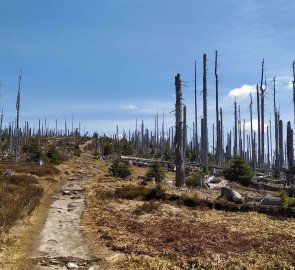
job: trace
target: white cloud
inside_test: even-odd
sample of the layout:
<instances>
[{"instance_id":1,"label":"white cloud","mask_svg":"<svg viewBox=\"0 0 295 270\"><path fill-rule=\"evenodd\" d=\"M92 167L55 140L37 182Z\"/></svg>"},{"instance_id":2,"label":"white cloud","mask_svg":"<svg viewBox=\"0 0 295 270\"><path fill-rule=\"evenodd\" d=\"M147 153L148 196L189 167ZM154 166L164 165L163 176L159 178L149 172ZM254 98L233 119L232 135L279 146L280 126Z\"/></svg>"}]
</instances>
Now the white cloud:
<instances>
[{"instance_id":1,"label":"white cloud","mask_svg":"<svg viewBox=\"0 0 295 270\"><path fill-rule=\"evenodd\" d=\"M292 91L293 87L293 82L294 81L290 80L288 85L289 89L291 89Z\"/></svg>"},{"instance_id":2,"label":"white cloud","mask_svg":"<svg viewBox=\"0 0 295 270\"><path fill-rule=\"evenodd\" d=\"M229 97L232 98L244 99L249 97L250 92L255 93L256 93L256 85L249 85L245 84L238 88L232 89L228 94Z\"/></svg>"},{"instance_id":3,"label":"white cloud","mask_svg":"<svg viewBox=\"0 0 295 270\"><path fill-rule=\"evenodd\" d=\"M133 110L137 109L137 105L136 107L134 104L129 104L125 106L122 106L123 109L129 110Z\"/></svg>"},{"instance_id":4,"label":"white cloud","mask_svg":"<svg viewBox=\"0 0 295 270\"><path fill-rule=\"evenodd\" d=\"M257 133L258 129L258 119L252 119L253 132L254 131L256 131ZM251 121L247 121L246 123L245 121L245 130L247 131L251 131ZM267 124L264 124L265 134L266 135ZM242 124L243 126L243 123Z\"/></svg>"}]
</instances>

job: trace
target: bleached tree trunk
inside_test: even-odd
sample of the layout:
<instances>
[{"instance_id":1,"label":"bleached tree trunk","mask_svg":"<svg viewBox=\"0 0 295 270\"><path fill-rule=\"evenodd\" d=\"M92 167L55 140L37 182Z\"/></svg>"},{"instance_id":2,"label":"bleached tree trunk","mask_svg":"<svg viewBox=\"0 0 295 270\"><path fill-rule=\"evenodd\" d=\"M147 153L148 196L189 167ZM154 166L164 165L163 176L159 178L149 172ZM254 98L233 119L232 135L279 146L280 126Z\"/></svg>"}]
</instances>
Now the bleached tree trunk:
<instances>
[{"instance_id":1,"label":"bleached tree trunk","mask_svg":"<svg viewBox=\"0 0 295 270\"><path fill-rule=\"evenodd\" d=\"M21 84L22 74L22 70L20 70L19 79L18 90L17 94L16 109L17 113L16 120L15 139L15 162L19 161L18 160L19 148L19 121L20 103L20 92Z\"/></svg>"},{"instance_id":2,"label":"bleached tree trunk","mask_svg":"<svg viewBox=\"0 0 295 270\"><path fill-rule=\"evenodd\" d=\"M288 171L286 175L288 184L289 183L293 182L294 172L292 172L292 170L294 163L294 154L293 137L293 128L292 130L290 121L288 121L287 126L287 153L288 167Z\"/></svg>"},{"instance_id":3,"label":"bleached tree trunk","mask_svg":"<svg viewBox=\"0 0 295 270\"><path fill-rule=\"evenodd\" d=\"M277 178L279 177L280 173L280 168L279 170L280 165L279 158L279 128L278 115L276 105L276 79L274 76L273 81L273 101L275 126L275 164L274 177Z\"/></svg>"},{"instance_id":4,"label":"bleached tree trunk","mask_svg":"<svg viewBox=\"0 0 295 270\"><path fill-rule=\"evenodd\" d=\"M187 123L186 116L187 118L186 113L186 106L183 106L183 157L185 161L186 157L186 153L187 141Z\"/></svg>"},{"instance_id":5,"label":"bleached tree trunk","mask_svg":"<svg viewBox=\"0 0 295 270\"><path fill-rule=\"evenodd\" d=\"M258 159L258 165L262 164L261 163L261 140L260 129L261 125L259 124L261 124L260 117L260 100L259 89L258 85L256 85L257 101L257 109L258 125L258 139L257 137L258 145L258 149L257 153Z\"/></svg>"},{"instance_id":6,"label":"bleached tree trunk","mask_svg":"<svg viewBox=\"0 0 295 270\"><path fill-rule=\"evenodd\" d=\"M175 111L176 121L175 147L176 163L176 187L180 187L184 185L185 175L185 166L183 154L183 125L182 120L183 122L182 111L182 98L181 81L180 74L177 74L176 78L175 76L176 97Z\"/></svg>"},{"instance_id":7,"label":"bleached tree trunk","mask_svg":"<svg viewBox=\"0 0 295 270\"><path fill-rule=\"evenodd\" d=\"M219 103L218 86L219 88L218 73L217 71L218 67L218 52L216 49L215 54L215 94L216 102L215 106L216 122L216 164L219 165L221 164L220 159L221 159L220 154L220 138L219 113Z\"/></svg>"},{"instance_id":8,"label":"bleached tree trunk","mask_svg":"<svg viewBox=\"0 0 295 270\"><path fill-rule=\"evenodd\" d=\"M251 133L251 144L252 150L251 148L252 154L252 167L253 173L256 173L256 164L255 147L255 142L253 136L253 105L252 94L250 91L250 117Z\"/></svg>"},{"instance_id":9,"label":"bleached tree trunk","mask_svg":"<svg viewBox=\"0 0 295 270\"><path fill-rule=\"evenodd\" d=\"M203 157L202 163L203 167L203 170L206 171L208 170L208 134L207 115L207 58L205 53L203 56L203 128L203 143L202 147Z\"/></svg>"},{"instance_id":10,"label":"bleached tree trunk","mask_svg":"<svg viewBox=\"0 0 295 270\"><path fill-rule=\"evenodd\" d=\"M195 118L195 135L194 133L195 139L195 147L196 161L199 161L199 147L198 130L198 121L197 104L197 94L196 77L196 60L195 62L194 77L194 96Z\"/></svg>"},{"instance_id":11,"label":"bleached tree trunk","mask_svg":"<svg viewBox=\"0 0 295 270\"><path fill-rule=\"evenodd\" d=\"M283 121L281 120L279 120L279 152L280 166L283 166L284 164L284 151L283 134Z\"/></svg>"},{"instance_id":12,"label":"bleached tree trunk","mask_svg":"<svg viewBox=\"0 0 295 270\"><path fill-rule=\"evenodd\" d=\"M235 98L234 107L234 150L233 152L234 156L237 156L238 140L237 138L238 136L237 118L237 105L236 100Z\"/></svg>"},{"instance_id":13,"label":"bleached tree trunk","mask_svg":"<svg viewBox=\"0 0 295 270\"><path fill-rule=\"evenodd\" d=\"M262 62L261 77L260 89L261 101L261 146L260 144L261 150L261 156L260 160L261 164L264 164L264 149L265 145L264 140L265 136L264 135L264 102L265 92L267 88L266 83L266 78L265 80L265 84L263 88L264 70L264 58Z\"/></svg>"},{"instance_id":14,"label":"bleached tree trunk","mask_svg":"<svg viewBox=\"0 0 295 270\"><path fill-rule=\"evenodd\" d=\"M222 108L220 108L220 119L219 123L220 122L219 126L220 134L220 151L219 149L220 153L220 165L224 164L223 163L224 155L224 145L223 140L224 136L223 131L223 115Z\"/></svg>"},{"instance_id":15,"label":"bleached tree trunk","mask_svg":"<svg viewBox=\"0 0 295 270\"><path fill-rule=\"evenodd\" d=\"M295 59L293 62L293 79L292 83L293 89L293 101L294 117L294 124L295 122Z\"/></svg>"}]
</instances>

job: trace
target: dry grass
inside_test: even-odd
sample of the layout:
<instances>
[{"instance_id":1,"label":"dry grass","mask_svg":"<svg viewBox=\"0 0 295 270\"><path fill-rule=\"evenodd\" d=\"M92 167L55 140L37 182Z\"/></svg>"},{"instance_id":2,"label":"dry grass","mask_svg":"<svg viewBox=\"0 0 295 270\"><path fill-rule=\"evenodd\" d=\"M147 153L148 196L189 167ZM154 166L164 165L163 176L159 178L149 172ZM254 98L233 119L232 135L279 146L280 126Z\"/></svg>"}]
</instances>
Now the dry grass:
<instances>
[{"instance_id":1,"label":"dry grass","mask_svg":"<svg viewBox=\"0 0 295 270\"><path fill-rule=\"evenodd\" d=\"M40 177L49 175L51 176L55 175L59 173L59 171L57 168L50 164L45 164L41 166L33 163L19 163L17 164L9 162L10 163L4 163L0 164L0 169L3 173L8 170L18 173L23 173L35 175Z\"/></svg>"},{"instance_id":2,"label":"dry grass","mask_svg":"<svg viewBox=\"0 0 295 270\"><path fill-rule=\"evenodd\" d=\"M135 200L123 199L113 196L100 196L100 194L114 194L116 189L129 184L136 185L140 182L136 177L126 182L108 176L102 175L87 186L88 197L87 202L88 206L84 215L85 232L93 251L96 255L101 256L102 247L111 252L122 255L120 260L109 265L107 269L262 269L295 269L295 220L274 218L254 212L228 212L205 209L188 208L182 205L165 201L151 202L145 202L140 199ZM143 174L141 169L137 174ZM172 187L171 192L176 192Z\"/></svg>"},{"instance_id":3,"label":"dry grass","mask_svg":"<svg viewBox=\"0 0 295 270\"><path fill-rule=\"evenodd\" d=\"M26 175L11 175L13 176L3 177L0 181L0 235L8 231L10 227L14 225L16 221L29 215L37 206L43 194L43 188L39 185L37 180L35 177ZM0 241L0 247L1 245L1 239Z\"/></svg>"}]
</instances>

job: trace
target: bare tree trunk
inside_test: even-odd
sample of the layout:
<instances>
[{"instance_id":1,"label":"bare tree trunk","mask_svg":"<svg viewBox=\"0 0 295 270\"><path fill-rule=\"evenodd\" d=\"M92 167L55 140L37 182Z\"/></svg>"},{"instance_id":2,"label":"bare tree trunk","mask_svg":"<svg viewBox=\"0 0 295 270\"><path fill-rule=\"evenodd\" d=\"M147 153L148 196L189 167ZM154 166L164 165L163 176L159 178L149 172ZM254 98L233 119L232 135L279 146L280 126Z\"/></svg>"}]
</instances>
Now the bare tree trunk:
<instances>
[{"instance_id":1,"label":"bare tree trunk","mask_svg":"<svg viewBox=\"0 0 295 270\"><path fill-rule=\"evenodd\" d=\"M216 102L215 106L216 114L216 164L219 165L220 165L220 135L219 116L219 105L218 88L219 84L218 83L218 75L217 71L218 65L218 52L216 49L215 54L215 80L216 92L215 94L216 98Z\"/></svg>"},{"instance_id":2,"label":"bare tree trunk","mask_svg":"<svg viewBox=\"0 0 295 270\"><path fill-rule=\"evenodd\" d=\"M258 124L258 139L257 137L258 145L258 149L257 153L258 159L258 165L262 164L261 163L261 147L260 142L261 144L260 128L260 122L261 124L260 117L260 103L259 92L259 88L257 84L256 88L257 96L257 108Z\"/></svg>"},{"instance_id":3,"label":"bare tree trunk","mask_svg":"<svg viewBox=\"0 0 295 270\"><path fill-rule=\"evenodd\" d=\"M233 152L234 156L237 156L238 141L237 138L238 133L237 120L237 107L236 100L235 98L234 107L234 150Z\"/></svg>"},{"instance_id":4,"label":"bare tree trunk","mask_svg":"<svg viewBox=\"0 0 295 270\"><path fill-rule=\"evenodd\" d=\"M176 164L176 187L180 187L184 185L185 173L185 164L183 154L183 126L182 119L183 121L182 114L182 98L181 81L180 74L176 74L178 75L175 77L176 95L176 102L175 106L176 116L176 127L175 142L176 148L175 146Z\"/></svg>"},{"instance_id":5,"label":"bare tree trunk","mask_svg":"<svg viewBox=\"0 0 295 270\"><path fill-rule=\"evenodd\" d=\"M273 103L274 109L275 127L275 164L274 177L277 178L279 177L280 173L280 172L279 165L280 167L279 160L279 143L278 136L279 138L278 115L276 105L276 79L274 76L273 81Z\"/></svg>"},{"instance_id":6,"label":"bare tree trunk","mask_svg":"<svg viewBox=\"0 0 295 270\"><path fill-rule=\"evenodd\" d=\"M203 170L206 171L208 170L208 136L207 117L207 69L206 64L207 66L207 61L206 54L204 54L203 57L203 143L202 147L203 153L203 158L202 162L203 166Z\"/></svg>"},{"instance_id":7,"label":"bare tree trunk","mask_svg":"<svg viewBox=\"0 0 295 270\"><path fill-rule=\"evenodd\" d=\"M294 113L294 124L295 122L295 59L293 62L293 79L292 83L293 87L293 99Z\"/></svg>"},{"instance_id":8,"label":"bare tree trunk","mask_svg":"<svg viewBox=\"0 0 295 270\"><path fill-rule=\"evenodd\" d=\"M270 149L269 146L270 148L269 137L269 128L267 125L267 163L269 166L270 162Z\"/></svg>"},{"instance_id":9,"label":"bare tree trunk","mask_svg":"<svg viewBox=\"0 0 295 270\"><path fill-rule=\"evenodd\" d=\"M257 150L256 137L256 133L254 130L253 145L254 145L253 150L253 171L254 175L256 175L256 171L257 159L257 153L256 148Z\"/></svg>"},{"instance_id":10,"label":"bare tree trunk","mask_svg":"<svg viewBox=\"0 0 295 270\"><path fill-rule=\"evenodd\" d=\"M220 165L224 164L223 163L224 153L223 145L224 147L223 140L223 117L222 108L220 108L220 119L219 123L220 122L219 126L220 134L220 151L219 149L220 155Z\"/></svg>"},{"instance_id":11,"label":"bare tree trunk","mask_svg":"<svg viewBox=\"0 0 295 270\"><path fill-rule=\"evenodd\" d=\"M194 90L195 112L195 132L194 137L195 135L195 147L196 161L199 161L199 148L198 131L198 124L197 103L197 94L196 77L196 62L195 60L195 64L194 75L195 76L194 83Z\"/></svg>"},{"instance_id":12,"label":"bare tree trunk","mask_svg":"<svg viewBox=\"0 0 295 270\"><path fill-rule=\"evenodd\" d=\"M281 120L279 120L279 152L280 166L283 166L284 164L284 151L283 134L283 121Z\"/></svg>"},{"instance_id":13,"label":"bare tree trunk","mask_svg":"<svg viewBox=\"0 0 295 270\"><path fill-rule=\"evenodd\" d=\"M19 79L18 89L16 105L17 116L16 121L15 140L15 162L19 161L18 160L19 148L19 121L20 103L20 92L21 84L22 74L22 70L20 70Z\"/></svg>"},{"instance_id":14,"label":"bare tree trunk","mask_svg":"<svg viewBox=\"0 0 295 270\"><path fill-rule=\"evenodd\" d=\"M242 140L241 125L241 118L240 109L240 105L239 105L238 120L239 137L239 156L243 157L241 156L243 156L242 149Z\"/></svg>"},{"instance_id":15,"label":"bare tree trunk","mask_svg":"<svg viewBox=\"0 0 295 270\"><path fill-rule=\"evenodd\" d=\"M256 173L256 163L255 148L255 144L253 136L253 118L252 114L253 108L252 93L250 91L250 117L251 133L251 143L252 151L251 149L252 153L252 167L253 173Z\"/></svg>"},{"instance_id":16,"label":"bare tree trunk","mask_svg":"<svg viewBox=\"0 0 295 270\"><path fill-rule=\"evenodd\" d=\"M213 145L212 150L212 154L214 157L216 152L215 145L215 128L214 123L213 121L212 128L212 132L213 136L212 141L212 147Z\"/></svg>"},{"instance_id":17,"label":"bare tree trunk","mask_svg":"<svg viewBox=\"0 0 295 270\"><path fill-rule=\"evenodd\" d=\"M187 128L186 113L186 106L183 106L183 157L185 161L186 155L187 139Z\"/></svg>"},{"instance_id":18,"label":"bare tree trunk","mask_svg":"<svg viewBox=\"0 0 295 270\"><path fill-rule=\"evenodd\" d=\"M294 173L291 172L293 167L294 161L294 155L293 138L293 128L292 130L290 121L288 121L287 126L287 151L288 169L288 173L286 174L287 178L287 182L290 183L293 179Z\"/></svg>"},{"instance_id":19,"label":"bare tree trunk","mask_svg":"<svg viewBox=\"0 0 295 270\"><path fill-rule=\"evenodd\" d=\"M264 140L264 104L264 98L265 92L267 88L266 83L266 78L265 81L265 85L263 89L264 70L264 58L262 62L261 80L260 88L261 102L261 143L260 148L261 146L261 156L260 160L261 164L264 164L264 145L265 147Z\"/></svg>"}]
</instances>

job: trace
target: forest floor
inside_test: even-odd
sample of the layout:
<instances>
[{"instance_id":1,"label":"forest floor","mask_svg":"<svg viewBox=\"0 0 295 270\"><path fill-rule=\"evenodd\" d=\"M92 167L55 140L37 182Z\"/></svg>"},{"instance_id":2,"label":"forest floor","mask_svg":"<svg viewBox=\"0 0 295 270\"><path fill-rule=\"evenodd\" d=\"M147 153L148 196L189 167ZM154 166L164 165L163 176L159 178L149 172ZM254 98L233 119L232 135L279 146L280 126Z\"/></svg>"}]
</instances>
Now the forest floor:
<instances>
[{"instance_id":1,"label":"forest floor","mask_svg":"<svg viewBox=\"0 0 295 270\"><path fill-rule=\"evenodd\" d=\"M58 166L60 173L52 177L52 181L44 180L44 194L40 204L30 216L13 226L2 245L0 252L0 269L6 270L15 269L57 270L64 269L99 269L244 269L295 269L295 219L269 216L255 212L241 212L219 211L209 208L205 205L189 207L178 201L158 199L148 200L143 196L122 197L119 190L129 189L133 192L146 192L155 189L155 184L142 185L141 175L145 175L146 169L132 166L133 175L126 180L111 177L108 173L110 163L93 159L91 155L83 153L80 157L76 157ZM198 190L176 189L173 185L174 173L168 173L164 192L183 198L196 198L214 201L220 194L220 190ZM269 192L233 185L234 189L245 195L265 195Z\"/></svg>"}]
</instances>

